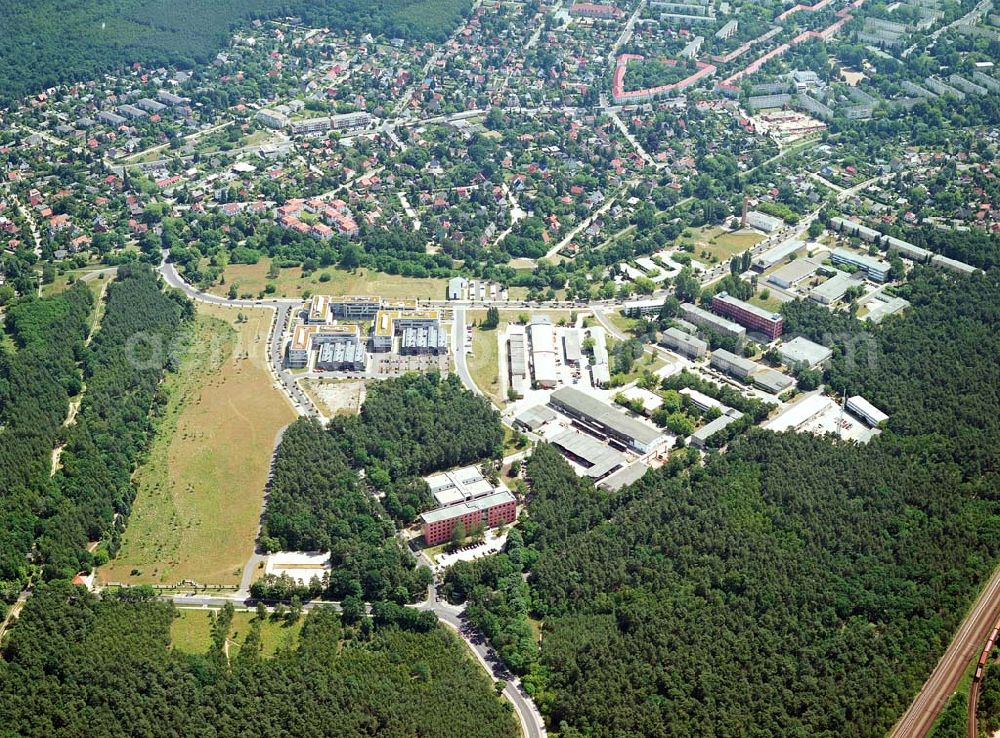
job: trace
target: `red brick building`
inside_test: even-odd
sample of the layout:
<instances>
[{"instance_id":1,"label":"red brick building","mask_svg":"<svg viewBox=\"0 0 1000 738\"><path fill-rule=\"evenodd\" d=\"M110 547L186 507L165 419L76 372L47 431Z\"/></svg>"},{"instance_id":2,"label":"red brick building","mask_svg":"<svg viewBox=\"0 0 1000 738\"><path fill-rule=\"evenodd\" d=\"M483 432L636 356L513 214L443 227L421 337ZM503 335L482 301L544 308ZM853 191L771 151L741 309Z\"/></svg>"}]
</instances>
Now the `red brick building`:
<instances>
[{"instance_id":1,"label":"red brick building","mask_svg":"<svg viewBox=\"0 0 1000 738\"><path fill-rule=\"evenodd\" d=\"M468 532L481 525L484 529L512 523L516 520L516 499L511 492L504 490L487 496L432 510L422 514L423 532L426 544L432 546L449 541L452 537L455 525L461 520Z\"/></svg>"},{"instance_id":2,"label":"red brick building","mask_svg":"<svg viewBox=\"0 0 1000 738\"><path fill-rule=\"evenodd\" d=\"M749 331L763 334L773 341L783 334L783 317L779 314L742 301L730 296L725 292L721 292L713 297L711 308L714 312L730 319L743 326Z\"/></svg>"}]
</instances>

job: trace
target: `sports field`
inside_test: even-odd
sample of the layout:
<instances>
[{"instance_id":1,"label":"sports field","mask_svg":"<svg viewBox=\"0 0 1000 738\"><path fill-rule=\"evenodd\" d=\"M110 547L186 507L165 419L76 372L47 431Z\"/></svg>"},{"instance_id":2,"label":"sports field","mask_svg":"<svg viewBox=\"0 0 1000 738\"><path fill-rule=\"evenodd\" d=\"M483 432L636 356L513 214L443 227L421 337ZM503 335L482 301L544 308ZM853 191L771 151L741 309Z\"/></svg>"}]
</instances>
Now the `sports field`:
<instances>
[{"instance_id":1,"label":"sports field","mask_svg":"<svg viewBox=\"0 0 1000 738\"><path fill-rule=\"evenodd\" d=\"M301 267L282 268L276 278L268 278L270 260L264 256L257 264L231 264L224 270L225 284L212 286L208 292L225 297L231 285L235 283L239 295L252 294L255 298L269 283L275 285L275 291L270 297L302 297L307 290L313 294L342 295L375 295L394 300L423 299L443 300L446 296L447 280L432 278L412 278L363 269L348 272L332 266L315 271L307 277L303 277ZM328 281L322 281L324 273L330 277Z\"/></svg>"},{"instance_id":2,"label":"sports field","mask_svg":"<svg viewBox=\"0 0 1000 738\"><path fill-rule=\"evenodd\" d=\"M201 583L238 585L242 568L252 552L274 443L278 430L296 417L287 399L273 385L265 363L266 339L273 313L267 309L237 309L199 304L192 339L182 354L181 371L168 375L164 388L169 398L148 458L136 474L138 493L118 557L98 571L103 582L175 584L186 578Z\"/></svg>"}]
</instances>

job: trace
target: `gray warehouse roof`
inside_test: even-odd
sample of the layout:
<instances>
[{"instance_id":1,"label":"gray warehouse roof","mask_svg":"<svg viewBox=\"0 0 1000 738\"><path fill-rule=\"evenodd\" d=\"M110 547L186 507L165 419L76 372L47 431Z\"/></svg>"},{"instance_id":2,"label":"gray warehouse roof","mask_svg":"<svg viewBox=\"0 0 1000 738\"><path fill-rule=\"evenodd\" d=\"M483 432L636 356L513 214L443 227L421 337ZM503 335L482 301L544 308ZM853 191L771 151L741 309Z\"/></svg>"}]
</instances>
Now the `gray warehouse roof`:
<instances>
[{"instance_id":1,"label":"gray warehouse roof","mask_svg":"<svg viewBox=\"0 0 1000 738\"><path fill-rule=\"evenodd\" d=\"M547 422L554 420L557 416L552 410L543 405L537 405L527 409L516 417L516 421L530 429L535 430L543 425Z\"/></svg>"},{"instance_id":2,"label":"gray warehouse roof","mask_svg":"<svg viewBox=\"0 0 1000 738\"><path fill-rule=\"evenodd\" d=\"M643 477L649 468L646 464L637 461L614 472L598 483L598 487L611 491L616 491L638 480Z\"/></svg>"},{"instance_id":3,"label":"gray warehouse roof","mask_svg":"<svg viewBox=\"0 0 1000 738\"><path fill-rule=\"evenodd\" d=\"M786 364L795 364L804 363L811 368L828 361L833 352L828 348L800 336L785 343L777 350Z\"/></svg>"},{"instance_id":4,"label":"gray warehouse roof","mask_svg":"<svg viewBox=\"0 0 1000 738\"><path fill-rule=\"evenodd\" d=\"M646 445L653 443L663 435L660 431L637 420L614 408L598 399L572 387L564 386L552 393L551 398L581 415L590 418L619 433Z\"/></svg>"},{"instance_id":5,"label":"gray warehouse roof","mask_svg":"<svg viewBox=\"0 0 1000 738\"><path fill-rule=\"evenodd\" d=\"M574 429L568 429L552 438L550 442L589 465L586 469L586 475L594 479L598 479L621 466L625 463L625 457L620 453L594 438Z\"/></svg>"}]
</instances>

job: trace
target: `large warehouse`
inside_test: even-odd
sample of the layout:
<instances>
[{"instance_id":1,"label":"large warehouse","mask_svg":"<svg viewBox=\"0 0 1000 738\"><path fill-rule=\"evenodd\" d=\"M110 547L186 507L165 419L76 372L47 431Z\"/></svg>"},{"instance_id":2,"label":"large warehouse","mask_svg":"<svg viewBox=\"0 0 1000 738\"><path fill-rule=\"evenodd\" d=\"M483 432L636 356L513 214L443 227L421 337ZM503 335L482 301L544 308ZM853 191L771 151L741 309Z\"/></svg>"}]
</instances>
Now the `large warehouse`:
<instances>
[{"instance_id":1,"label":"large warehouse","mask_svg":"<svg viewBox=\"0 0 1000 738\"><path fill-rule=\"evenodd\" d=\"M528 327L528 335L530 340L533 375L536 387L544 389L555 388L557 381L556 341L553 327L548 319L540 319L536 316Z\"/></svg>"},{"instance_id":2,"label":"large warehouse","mask_svg":"<svg viewBox=\"0 0 1000 738\"><path fill-rule=\"evenodd\" d=\"M574 388L565 386L552 393L550 400L552 407L576 421L583 427L618 443L639 453L646 453L657 448L668 440L659 430L636 419L631 417L596 398Z\"/></svg>"}]
</instances>

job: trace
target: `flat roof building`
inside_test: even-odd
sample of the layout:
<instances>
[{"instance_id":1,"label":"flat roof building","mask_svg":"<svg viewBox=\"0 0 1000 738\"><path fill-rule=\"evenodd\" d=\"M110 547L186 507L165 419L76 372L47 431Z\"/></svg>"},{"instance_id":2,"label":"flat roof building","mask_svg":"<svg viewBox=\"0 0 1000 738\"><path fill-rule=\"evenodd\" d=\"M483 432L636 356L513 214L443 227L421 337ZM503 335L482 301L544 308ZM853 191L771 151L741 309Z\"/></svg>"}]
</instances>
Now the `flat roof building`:
<instances>
[{"instance_id":1,"label":"flat roof building","mask_svg":"<svg viewBox=\"0 0 1000 738\"><path fill-rule=\"evenodd\" d=\"M723 349L716 349L712 354L710 362L711 366L722 372L741 379L747 379L760 368L756 363L745 358Z\"/></svg>"},{"instance_id":2,"label":"flat roof building","mask_svg":"<svg viewBox=\"0 0 1000 738\"><path fill-rule=\"evenodd\" d=\"M857 286L861 283L859 279L853 275L838 270L834 275L827 280L810 291L809 296L813 300L822 304L831 304L843 298L847 291L853 287Z\"/></svg>"},{"instance_id":3,"label":"flat roof building","mask_svg":"<svg viewBox=\"0 0 1000 738\"><path fill-rule=\"evenodd\" d=\"M690 303L682 303L681 310L689 322L700 327L717 333L721 335L736 338L740 343L746 338L746 330L743 326L714 314Z\"/></svg>"},{"instance_id":4,"label":"flat roof building","mask_svg":"<svg viewBox=\"0 0 1000 738\"><path fill-rule=\"evenodd\" d=\"M584 470L584 475L595 480L601 479L624 465L627 458L619 452L591 436L574 429L567 429L550 439L553 445L559 448L562 453Z\"/></svg>"},{"instance_id":5,"label":"flat roof building","mask_svg":"<svg viewBox=\"0 0 1000 738\"><path fill-rule=\"evenodd\" d=\"M309 308L306 319L306 324L324 324L328 322L330 317L330 298L325 295L314 295L311 299Z\"/></svg>"},{"instance_id":6,"label":"flat roof building","mask_svg":"<svg viewBox=\"0 0 1000 738\"><path fill-rule=\"evenodd\" d=\"M724 291L713 296L712 303L712 311L731 319L744 326L747 330L765 335L770 340L775 340L783 333L783 318L780 313L776 313L759 307L730 296Z\"/></svg>"},{"instance_id":7,"label":"flat roof building","mask_svg":"<svg viewBox=\"0 0 1000 738\"><path fill-rule=\"evenodd\" d=\"M774 266L805 246L805 242L799 239L789 239L764 252L764 253L753 260L752 267L755 271L762 272Z\"/></svg>"},{"instance_id":8,"label":"flat roof building","mask_svg":"<svg viewBox=\"0 0 1000 738\"><path fill-rule=\"evenodd\" d=\"M804 365L811 369L824 365L828 362L832 355L832 350L800 336L782 344L777 350L784 364L788 366Z\"/></svg>"},{"instance_id":9,"label":"flat roof building","mask_svg":"<svg viewBox=\"0 0 1000 738\"><path fill-rule=\"evenodd\" d=\"M703 357L709 348L707 343L676 328L672 327L665 330L660 340L661 345L673 350L682 355L690 359L697 359Z\"/></svg>"},{"instance_id":10,"label":"flat roof building","mask_svg":"<svg viewBox=\"0 0 1000 738\"><path fill-rule=\"evenodd\" d=\"M460 520L468 533L478 527L491 528L512 523L516 520L516 499L510 491L504 490L486 496L442 507L421 514L425 544L432 546L447 542L453 537L455 527Z\"/></svg>"},{"instance_id":11,"label":"flat roof building","mask_svg":"<svg viewBox=\"0 0 1000 738\"><path fill-rule=\"evenodd\" d=\"M871 426L874 427L887 420L889 416L877 408L861 396L852 396L846 400L846 408L866 422Z\"/></svg>"},{"instance_id":12,"label":"flat roof building","mask_svg":"<svg viewBox=\"0 0 1000 738\"><path fill-rule=\"evenodd\" d=\"M347 297L328 298L329 310L332 318L352 320L369 320L375 317L382 305L380 298L364 296L345 296Z\"/></svg>"},{"instance_id":13,"label":"flat roof building","mask_svg":"<svg viewBox=\"0 0 1000 738\"><path fill-rule=\"evenodd\" d=\"M604 436L640 453L645 453L661 446L667 439L659 430L636 419L594 397L572 387L563 387L553 392L549 399L551 406L599 435Z\"/></svg>"},{"instance_id":14,"label":"flat roof building","mask_svg":"<svg viewBox=\"0 0 1000 738\"><path fill-rule=\"evenodd\" d=\"M708 442L714 435L734 422L741 416L737 413L733 414L724 414L706 424L692 433L689 440L691 446L696 448L703 449L708 446Z\"/></svg>"},{"instance_id":15,"label":"flat roof building","mask_svg":"<svg viewBox=\"0 0 1000 738\"><path fill-rule=\"evenodd\" d=\"M777 395L791 388L795 385L795 379L778 371L768 368L763 368L754 373L751 378L755 386L773 395Z\"/></svg>"},{"instance_id":16,"label":"flat roof building","mask_svg":"<svg viewBox=\"0 0 1000 738\"><path fill-rule=\"evenodd\" d=\"M449 279L447 290L447 300L462 300L466 287L468 286L468 280L461 276L457 276Z\"/></svg>"},{"instance_id":17,"label":"flat roof building","mask_svg":"<svg viewBox=\"0 0 1000 738\"><path fill-rule=\"evenodd\" d=\"M885 282L888 278L890 267L889 263L883 260L865 255L856 253L843 248L835 248L829 256L833 264L847 264L865 272L868 278L875 282Z\"/></svg>"},{"instance_id":18,"label":"flat roof building","mask_svg":"<svg viewBox=\"0 0 1000 738\"><path fill-rule=\"evenodd\" d=\"M627 301L623 303L622 313L628 317L637 317L649 315L658 315L666 299L661 297L642 300Z\"/></svg>"},{"instance_id":19,"label":"flat roof building","mask_svg":"<svg viewBox=\"0 0 1000 738\"><path fill-rule=\"evenodd\" d=\"M565 359L567 364L571 366L580 366L583 360L582 345L580 334L580 330L575 328L565 329L563 336L563 342Z\"/></svg>"},{"instance_id":20,"label":"flat roof building","mask_svg":"<svg viewBox=\"0 0 1000 738\"><path fill-rule=\"evenodd\" d=\"M883 294L879 294L872 297L865 305L867 312L863 319L866 321L877 325L886 317L897 313L909 307L910 303L905 299L898 297L894 297Z\"/></svg>"},{"instance_id":21,"label":"flat roof building","mask_svg":"<svg viewBox=\"0 0 1000 738\"><path fill-rule=\"evenodd\" d=\"M475 465L473 465L424 477L439 508L459 503L482 498L501 491L509 491L501 480L495 485L488 480Z\"/></svg>"},{"instance_id":22,"label":"flat roof building","mask_svg":"<svg viewBox=\"0 0 1000 738\"><path fill-rule=\"evenodd\" d=\"M528 327L528 335L530 340L533 377L535 385L540 388L555 388L557 381L556 346L554 329L551 323L533 321Z\"/></svg>"},{"instance_id":23,"label":"flat roof building","mask_svg":"<svg viewBox=\"0 0 1000 738\"><path fill-rule=\"evenodd\" d=\"M813 275L819 267L819 263L807 258L800 258L782 266L768 276L767 282L784 289L788 289L794 286Z\"/></svg>"},{"instance_id":24,"label":"flat roof building","mask_svg":"<svg viewBox=\"0 0 1000 738\"><path fill-rule=\"evenodd\" d=\"M440 353L447 349L447 339L440 327L440 316L436 310L394 310L380 309L376 315L372 331L372 347L374 352L389 352L392 348L392 342L395 335L403 335L403 348L406 353ZM433 329L435 331L405 332L410 328Z\"/></svg>"}]
</instances>

